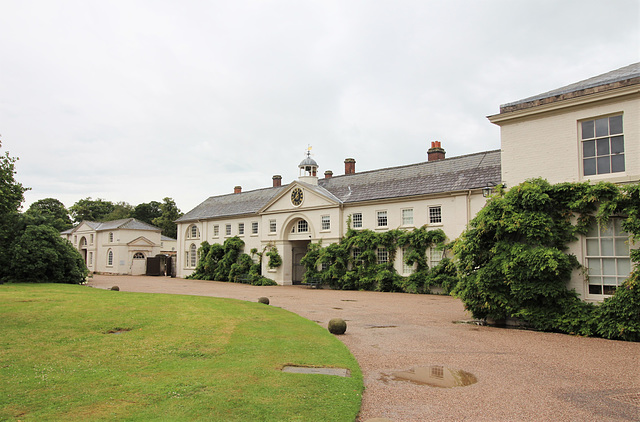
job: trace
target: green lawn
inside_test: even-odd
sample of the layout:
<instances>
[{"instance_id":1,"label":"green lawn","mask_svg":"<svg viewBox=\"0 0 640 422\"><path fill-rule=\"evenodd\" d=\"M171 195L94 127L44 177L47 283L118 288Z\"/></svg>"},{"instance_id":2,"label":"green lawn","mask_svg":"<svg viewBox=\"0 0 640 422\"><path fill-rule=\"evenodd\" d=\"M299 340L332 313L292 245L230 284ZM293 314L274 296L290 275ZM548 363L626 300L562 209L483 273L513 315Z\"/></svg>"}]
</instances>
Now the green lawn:
<instances>
[{"instance_id":1,"label":"green lawn","mask_svg":"<svg viewBox=\"0 0 640 422\"><path fill-rule=\"evenodd\" d=\"M282 309L257 303L217 298L108 291L73 285L36 284L0 284L0 420L142 420L291 421L353 421L359 409L363 387L362 374L356 361L343 344L319 325ZM286 364L350 368L352 377L284 373L279 370Z\"/></svg>"}]
</instances>

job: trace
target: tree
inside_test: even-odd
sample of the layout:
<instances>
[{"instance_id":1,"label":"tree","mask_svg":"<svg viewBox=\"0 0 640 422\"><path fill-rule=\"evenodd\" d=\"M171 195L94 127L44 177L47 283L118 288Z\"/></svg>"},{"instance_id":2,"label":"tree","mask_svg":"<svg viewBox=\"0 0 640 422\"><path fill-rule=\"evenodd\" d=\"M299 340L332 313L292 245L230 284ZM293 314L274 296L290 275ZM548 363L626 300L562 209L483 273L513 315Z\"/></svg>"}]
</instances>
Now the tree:
<instances>
[{"instance_id":1,"label":"tree","mask_svg":"<svg viewBox=\"0 0 640 422\"><path fill-rule=\"evenodd\" d=\"M50 225L60 232L72 228L72 223L68 211L62 202L53 198L46 198L34 202L24 214L27 219L28 224L33 224L37 225L44 224Z\"/></svg>"},{"instance_id":2,"label":"tree","mask_svg":"<svg viewBox=\"0 0 640 422\"><path fill-rule=\"evenodd\" d=\"M19 159L12 157L10 157L8 152L5 151L4 155L0 155L0 216L4 216L8 214L17 212L21 204L24 200L24 192L30 189L23 187L21 183L17 182L14 177L16 173L15 168L15 162ZM0 148L2 145L0 141Z\"/></svg>"},{"instance_id":3,"label":"tree","mask_svg":"<svg viewBox=\"0 0 640 422\"><path fill-rule=\"evenodd\" d=\"M67 240L63 239L55 228L45 225L30 225L26 229L13 245L9 279L12 281L80 284L85 281L88 271L81 255Z\"/></svg>"},{"instance_id":4,"label":"tree","mask_svg":"<svg viewBox=\"0 0 640 422\"><path fill-rule=\"evenodd\" d=\"M162 234L172 238L177 238L177 225L174 221L183 215L181 211L177 207L174 200L168 197L165 197L159 206L162 212L161 216L153 219L152 224L162 229Z\"/></svg>"},{"instance_id":5,"label":"tree","mask_svg":"<svg viewBox=\"0 0 640 422\"><path fill-rule=\"evenodd\" d=\"M74 222L79 223L85 220L90 221L106 221L106 218L115 210L115 205L111 201L107 201L99 198L94 200L90 197L79 200L69 208Z\"/></svg>"},{"instance_id":6,"label":"tree","mask_svg":"<svg viewBox=\"0 0 640 422\"><path fill-rule=\"evenodd\" d=\"M15 180L15 163L18 159L11 156L6 152L0 156L0 279L4 279L9 274L9 266L11 262L11 245L17 235L20 226L18 210L24 199L24 192L28 190Z\"/></svg>"},{"instance_id":7,"label":"tree","mask_svg":"<svg viewBox=\"0 0 640 422\"><path fill-rule=\"evenodd\" d=\"M103 221L110 221L131 218L135 208L126 202L120 201L122 202L117 202L114 206L113 210L105 217Z\"/></svg>"},{"instance_id":8,"label":"tree","mask_svg":"<svg viewBox=\"0 0 640 422\"><path fill-rule=\"evenodd\" d=\"M161 203L156 201L152 201L148 203L142 203L136 206L133 211L131 215L132 217L149 224L153 224L153 220L162 216Z\"/></svg>"}]
</instances>

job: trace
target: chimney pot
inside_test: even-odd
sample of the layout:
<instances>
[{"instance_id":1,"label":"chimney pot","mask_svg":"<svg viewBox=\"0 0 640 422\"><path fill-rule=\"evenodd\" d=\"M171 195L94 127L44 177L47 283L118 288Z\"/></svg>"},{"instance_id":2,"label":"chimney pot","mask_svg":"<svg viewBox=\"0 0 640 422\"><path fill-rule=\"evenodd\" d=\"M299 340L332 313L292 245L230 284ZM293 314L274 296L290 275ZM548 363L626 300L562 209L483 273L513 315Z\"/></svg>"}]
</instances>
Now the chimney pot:
<instances>
[{"instance_id":1,"label":"chimney pot","mask_svg":"<svg viewBox=\"0 0 640 422\"><path fill-rule=\"evenodd\" d=\"M344 160L345 166L345 174L354 174L355 172L355 163L356 163L355 159L351 158L348 158Z\"/></svg>"},{"instance_id":2,"label":"chimney pot","mask_svg":"<svg viewBox=\"0 0 640 422\"><path fill-rule=\"evenodd\" d=\"M333 176L333 172L331 170L327 170L324 172L325 178L326 179L328 179L332 177Z\"/></svg>"},{"instance_id":3,"label":"chimney pot","mask_svg":"<svg viewBox=\"0 0 640 422\"><path fill-rule=\"evenodd\" d=\"M427 153L428 157L428 161L436 161L445 159L445 151L441 146L441 142L439 141L432 141L431 143L431 147L428 151Z\"/></svg>"},{"instance_id":4,"label":"chimney pot","mask_svg":"<svg viewBox=\"0 0 640 422\"><path fill-rule=\"evenodd\" d=\"M234 194L237 194L242 192L242 187L240 186L235 186L234 189Z\"/></svg>"},{"instance_id":5,"label":"chimney pot","mask_svg":"<svg viewBox=\"0 0 640 422\"><path fill-rule=\"evenodd\" d=\"M282 176L280 175L275 175L272 177L273 183L273 187L280 187L281 185Z\"/></svg>"}]
</instances>

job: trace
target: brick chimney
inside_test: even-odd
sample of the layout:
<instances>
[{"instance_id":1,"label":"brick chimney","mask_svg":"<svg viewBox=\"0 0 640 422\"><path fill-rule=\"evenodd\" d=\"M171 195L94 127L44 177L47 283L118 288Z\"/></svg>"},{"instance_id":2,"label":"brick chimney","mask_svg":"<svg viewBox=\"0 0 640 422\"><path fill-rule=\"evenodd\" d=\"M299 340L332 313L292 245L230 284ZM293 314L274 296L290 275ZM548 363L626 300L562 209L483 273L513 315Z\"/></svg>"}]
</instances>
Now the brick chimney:
<instances>
[{"instance_id":1,"label":"brick chimney","mask_svg":"<svg viewBox=\"0 0 640 422\"><path fill-rule=\"evenodd\" d=\"M333 172L330 170L326 170L324 173L325 179L328 179L332 177L333 176Z\"/></svg>"},{"instance_id":2,"label":"brick chimney","mask_svg":"<svg viewBox=\"0 0 640 422\"><path fill-rule=\"evenodd\" d=\"M240 186L235 186L234 189L234 194L237 194L242 192L242 187Z\"/></svg>"},{"instance_id":3,"label":"brick chimney","mask_svg":"<svg viewBox=\"0 0 640 422\"><path fill-rule=\"evenodd\" d=\"M355 159L351 158L348 158L344 160L345 166L345 174L355 174L355 163L356 163Z\"/></svg>"},{"instance_id":4,"label":"brick chimney","mask_svg":"<svg viewBox=\"0 0 640 422\"><path fill-rule=\"evenodd\" d=\"M445 151L441 146L441 142L439 141L432 141L431 143L431 147L428 151L427 153L429 162L432 161L442 160L445 159Z\"/></svg>"},{"instance_id":5,"label":"brick chimney","mask_svg":"<svg viewBox=\"0 0 640 422\"><path fill-rule=\"evenodd\" d=\"M275 175L272 177L273 183L273 187L279 187L281 186L282 176L280 175Z\"/></svg>"}]
</instances>

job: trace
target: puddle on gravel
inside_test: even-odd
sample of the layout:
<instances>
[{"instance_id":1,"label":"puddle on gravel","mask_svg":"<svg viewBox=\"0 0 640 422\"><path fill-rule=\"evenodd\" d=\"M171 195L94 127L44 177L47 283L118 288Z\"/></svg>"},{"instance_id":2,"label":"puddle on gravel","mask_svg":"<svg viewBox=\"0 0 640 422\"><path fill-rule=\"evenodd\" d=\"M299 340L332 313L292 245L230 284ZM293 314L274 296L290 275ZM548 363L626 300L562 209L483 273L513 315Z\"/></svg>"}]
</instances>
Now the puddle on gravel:
<instances>
[{"instance_id":1,"label":"puddle on gravel","mask_svg":"<svg viewBox=\"0 0 640 422\"><path fill-rule=\"evenodd\" d=\"M390 375L383 373L380 379L386 384L389 380L396 381L407 381L415 384L441 388L449 388L467 386L477 383L477 379L474 375L468 372L449 368L442 366L431 366L427 367L418 367L408 371L395 372Z\"/></svg>"}]
</instances>

